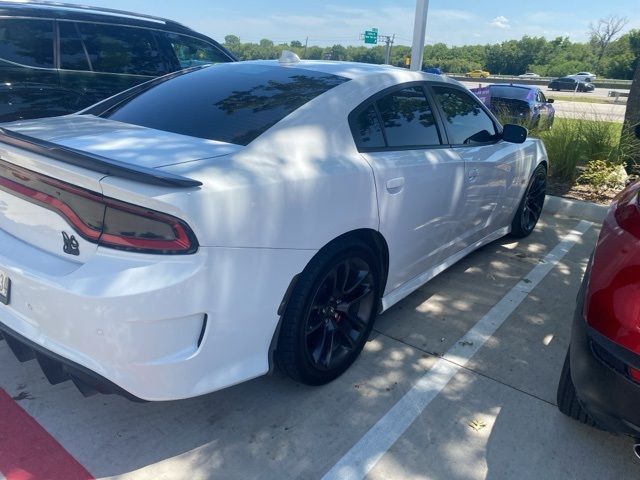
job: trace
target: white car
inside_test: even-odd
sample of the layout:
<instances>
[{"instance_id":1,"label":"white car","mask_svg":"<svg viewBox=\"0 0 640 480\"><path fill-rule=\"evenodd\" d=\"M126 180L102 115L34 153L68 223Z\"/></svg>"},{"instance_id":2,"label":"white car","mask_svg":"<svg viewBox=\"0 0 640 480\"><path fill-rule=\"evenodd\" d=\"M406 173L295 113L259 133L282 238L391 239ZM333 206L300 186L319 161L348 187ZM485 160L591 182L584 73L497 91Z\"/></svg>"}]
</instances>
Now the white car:
<instances>
[{"instance_id":1,"label":"white car","mask_svg":"<svg viewBox=\"0 0 640 480\"><path fill-rule=\"evenodd\" d=\"M570 75L567 77L580 81L588 83L593 82L597 77L596 75L588 72L580 72L572 75Z\"/></svg>"},{"instance_id":2,"label":"white car","mask_svg":"<svg viewBox=\"0 0 640 480\"><path fill-rule=\"evenodd\" d=\"M297 62L260 61L222 64L180 72L135 87L75 115L2 124L0 141L0 331L21 361L36 357L51 383L72 379L84 393L117 393L146 400L172 400L205 394L264 374L275 364L295 379L309 384L324 384L340 375L359 356L376 316L472 251L511 232L517 238L531 233L541 212L546 184L547 155L540 140L526 138L526 129L513 125L502 127L482 103L459 83L444 77L392 67L340 62Z\"/></svg>"},{"instance_id":3,"label":"white car","mask_svg":"<svg viewBox=\"0 0 640 480\"><path fill-rule=\"evenodd\" d=\"M523 74L518 75L519 78L538 78L541 76L537 74L532 72L528 72Z\"/></svg>"}]
</instances>

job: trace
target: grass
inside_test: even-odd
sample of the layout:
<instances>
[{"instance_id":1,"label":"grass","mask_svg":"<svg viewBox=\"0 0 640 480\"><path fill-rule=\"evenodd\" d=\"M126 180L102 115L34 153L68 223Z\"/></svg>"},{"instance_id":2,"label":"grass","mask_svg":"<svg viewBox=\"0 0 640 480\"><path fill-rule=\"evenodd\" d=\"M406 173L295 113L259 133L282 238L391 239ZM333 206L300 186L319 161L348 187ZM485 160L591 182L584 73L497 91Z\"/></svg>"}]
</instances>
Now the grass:
<instances>
[{"instance_id":1,"label":"grass","mask_svg":"<svg viewBox=\"0 0 640 480\"><path fill-rule=\"evenodd\" d=\"M574 182L578 174L577 167L584 166L589 162L595 160L601 160L610 164L622 164L625 160L624 152L620 148L620 139L622 127L620 123L598 120L556 118L551 129L537 132L534 131L530 134L543 140L549 157L551 174L561 180Z\"/></svg>"},{"instance_id":2,"label":"grass","mask_svg":"<svg viewBox=\"0 0 640 480\"><path fill-rule=\"evenodd\" d=\"M615 102L613 98L589 97L562 96L553 96L549 92L549 97L554 99L557 102L563 102L588 103L598 104L621 105L626 105L626 98L622 98Z\"/></svg>"}]
</instances>

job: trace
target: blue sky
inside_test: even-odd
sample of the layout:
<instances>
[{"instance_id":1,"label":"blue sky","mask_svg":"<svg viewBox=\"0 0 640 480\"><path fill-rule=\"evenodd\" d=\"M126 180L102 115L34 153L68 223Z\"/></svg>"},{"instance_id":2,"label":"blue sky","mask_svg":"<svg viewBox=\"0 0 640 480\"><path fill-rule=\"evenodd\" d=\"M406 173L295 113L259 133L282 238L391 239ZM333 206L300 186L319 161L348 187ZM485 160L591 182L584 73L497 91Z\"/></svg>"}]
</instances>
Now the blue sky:
<instances>
[{"instance_id":1,"label":"blue sky","mask_svg":"<svg viewBox=\"0 0 640 480\"><path fill-rule=\"evenodd\" d=\"M264 1L250 0L171 0L78 0L82 3L157 15L177 20L220 41L228 34L236 34L244 41L256 42L266 37L277 42L302 41L308 36L310 44L331 45L335 43L348 44L362 44L358 33L375 26L381 34L396 34L397 43L411 44L415 0L351 0L347 1L275 0ZM637 0L534 0L530 1L480 0L430 0L427 27L427 43L443 42L450 45L459 45L475 43L490 43L520 37L525 34L550 38L568 36L575 41L586 41L589 23L611 14L626 16L629 20L628 28L640 28L640 5Z\"/></svg>"}]
</instances>

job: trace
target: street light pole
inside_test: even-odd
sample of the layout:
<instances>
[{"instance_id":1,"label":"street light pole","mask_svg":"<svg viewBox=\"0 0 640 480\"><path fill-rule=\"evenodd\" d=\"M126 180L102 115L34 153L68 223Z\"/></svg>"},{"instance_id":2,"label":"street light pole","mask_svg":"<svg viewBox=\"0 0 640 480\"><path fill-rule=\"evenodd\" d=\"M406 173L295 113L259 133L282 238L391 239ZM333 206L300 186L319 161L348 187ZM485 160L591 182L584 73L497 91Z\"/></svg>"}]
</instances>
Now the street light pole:
<instances>
[{"instance_id":1,"label":"street light pole","mask_svg":"<svg viewBox=\"0 0 640 480\"><path fill-rule=\"evenodd\" d=\"M416 10L414 22L413 40L412 44L410 69L414 71L420 71L422 67L425 39L427 15L429 0L416 0Z\"/></svg>"}]
</instances>

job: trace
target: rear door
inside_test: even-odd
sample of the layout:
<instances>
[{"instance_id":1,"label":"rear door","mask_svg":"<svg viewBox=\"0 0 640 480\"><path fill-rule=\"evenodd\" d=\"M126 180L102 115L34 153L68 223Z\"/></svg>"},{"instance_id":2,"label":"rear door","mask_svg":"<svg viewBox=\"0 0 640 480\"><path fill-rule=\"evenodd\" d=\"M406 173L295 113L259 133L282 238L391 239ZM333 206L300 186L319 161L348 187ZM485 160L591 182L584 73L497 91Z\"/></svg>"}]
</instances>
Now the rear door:
<instances>
[{"instance_id":1,"label":"rear door","mask_svg":"<svg viewBox=\"0 0 640 480\"><path fill-rule=\"evenodd\" d=\"M171 69L161 52L155 35L151 30L137 27L67 21L58 21L60 40L60 82L63 87L77 92L73 110L79 110L152 78L168 73Z\"/></svg>"},{"instance_id":2,"label":"rear door","mask_svg":"<svg viewBox=\"0 0 640 480\"><path fill-rule=\"evenodd\" d=\"M432 85L432 91L452 149L464 162L464 180L462 188L460 215L453 224L457 248L462 249L482 239L500 228L510 224L514 204L517 200L525 175L523 164L518 155L519 146L501 141L498 126L482 104L464 89L452 86Z\"/></svg>"},{"instance_id":3,"label":"rear door","mask_svg":"<svg viewBox=\"0 0 640 480\"><path fill-rule=\"evenodd\" d=\"M391 253L387 286L388 292L437 265L449 254L452 248L452 226L461 213L461 195L463 186L464 162L444 144L440 129L422 83L414 83L392 88L378 95L351 114L350 122L358 148L373 169L378 197L380 221L380 231L387 241Z\"/></svg>"}]
</instances>

